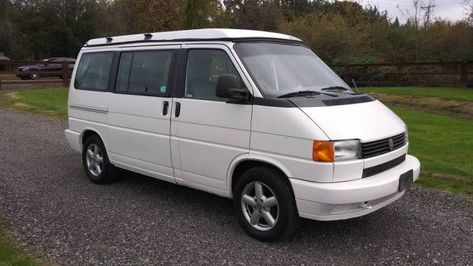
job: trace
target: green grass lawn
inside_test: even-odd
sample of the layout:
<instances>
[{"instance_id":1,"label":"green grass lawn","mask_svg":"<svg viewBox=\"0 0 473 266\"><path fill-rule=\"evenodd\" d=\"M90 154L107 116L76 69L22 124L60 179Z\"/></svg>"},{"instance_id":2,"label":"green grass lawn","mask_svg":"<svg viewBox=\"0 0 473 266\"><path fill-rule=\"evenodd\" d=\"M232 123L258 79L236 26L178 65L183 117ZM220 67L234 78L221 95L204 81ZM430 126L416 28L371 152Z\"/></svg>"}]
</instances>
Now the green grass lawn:
<instances>
[{"instance_id":1,"label":"green grass lawn","mask_svg":"<svg viewBox=\"0 0 473 266\"><path fill-rule=\"evenodd\" d=\"M26 266L41 265L36 261L29 257L22 251L20 249L14 242L6 237L4 233L1 224L0 227L0 266L7 265Z\"/></svg>"},{"instance_id":2,"label":"green grass lawn","mask_svg":"<svg viewBox=\"0 0 473 266\"><path fill-rule=\"evenodd\" d=\"M37 89L3 92L0 95L0 100L2 100L4 107L21 111L36 113L52 117L63 119L67 118L67 105L68 89L61 87L53 88Z\"/></svg>"},{"instance_id":3,"label":"green grass lawn","mask_svg":"<svg viewBox=\"0 0 473 266\"><path fill-rule=\"evenodd\" d=\"M473 121L454 118L447 116L414 111L404 108L394 107L393 110L408 124L409 128L410 148L409 152L420 159L422 166L422 171L441 174L442 177L432 177L428 175L424 175L420 181L420 183L427 186L441 188L456 192L462 192L473 196Z\"/></svg>"},{"instance_id":4,"label":"green grass lawn","mask_svg":"<svg viewBox=\"0 0 473 266\"><path fill-rule=\"evenodd\" d=\"M372 88L369 87L365 88L361 88L361 91L367 93L381 93L399 95L408 95L426 97L438 97L447 100L451 100L466 101L473 102L473 88L461 88L439 87L392 87Z\"/></svg>"}]
</instances>

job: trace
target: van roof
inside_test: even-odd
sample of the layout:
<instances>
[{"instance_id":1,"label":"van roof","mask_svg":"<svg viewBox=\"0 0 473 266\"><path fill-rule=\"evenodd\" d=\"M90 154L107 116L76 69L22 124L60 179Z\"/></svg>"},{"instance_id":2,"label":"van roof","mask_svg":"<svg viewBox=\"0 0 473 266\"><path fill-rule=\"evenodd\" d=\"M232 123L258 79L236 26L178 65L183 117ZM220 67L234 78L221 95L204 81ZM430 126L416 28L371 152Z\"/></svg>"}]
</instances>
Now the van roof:
<instances>
[{"instance_id":1,"label":"van roof","mask_svg":"<svg viewBox=\"0 0 473 266\"><path fill-rule=\"evenodd\" d=\"M84 46L98 46L122 44L126 43L149 42L189 41L205 41L210 40L233 41L249 39L268 39L288 41L303 42L299 39L289 35L277 33L252 30L233 29L213 28L204 29L186 30L137 34L91 39Z\"/></svg>"}]
</instances>

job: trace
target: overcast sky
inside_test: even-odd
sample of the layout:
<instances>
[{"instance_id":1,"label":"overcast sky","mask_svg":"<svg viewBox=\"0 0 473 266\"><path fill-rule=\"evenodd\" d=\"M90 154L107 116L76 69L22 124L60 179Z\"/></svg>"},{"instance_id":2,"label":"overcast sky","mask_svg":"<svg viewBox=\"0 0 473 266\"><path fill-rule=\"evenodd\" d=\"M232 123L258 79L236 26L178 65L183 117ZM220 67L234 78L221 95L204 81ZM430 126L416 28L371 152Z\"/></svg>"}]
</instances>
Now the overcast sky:
<instances>
[{"instance_id":1,"label":"overcast sky","mask_svg":"<svg viewBox=\"0 0 473 266\"><path fill-rule=\"evenodd\" d=\"M354 0L364 5L367 4L375 5L382 10L387 10L390 18L400 17L399 18L402 22L406 19L402 14L400 10L410 10L412 14L413 5L413 0ZM463 4L464 0L436 0L435 15L437 17L439 17L453 21L457 21L463 19L465 16L465 10Z\"/></svg>"}]
</instances>

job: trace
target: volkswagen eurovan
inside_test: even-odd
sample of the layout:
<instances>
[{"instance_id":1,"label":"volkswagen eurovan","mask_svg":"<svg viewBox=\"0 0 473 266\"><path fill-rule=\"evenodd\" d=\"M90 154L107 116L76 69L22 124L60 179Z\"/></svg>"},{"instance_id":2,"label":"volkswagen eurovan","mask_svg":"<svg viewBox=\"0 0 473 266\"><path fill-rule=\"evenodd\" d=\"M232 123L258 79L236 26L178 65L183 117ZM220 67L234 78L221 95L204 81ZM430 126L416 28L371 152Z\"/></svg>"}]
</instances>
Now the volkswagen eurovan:
<instances>
[{"instance_id":1,"label":"volkswagen eurovan","mask_svg":"<svg viewBox=\"0 0 473 266\"><path fill-rule=\"evenodd\" d=\"M86 174L95 184L112 181L118 169L124 169L233 199L237 219L249 235L265 242L289 236L297 229L299 217L324 221L346 219L369 214L399 199L419 176L420 162L408 153L408 133L405 123L382 103L368 95L353 90L313 53L303 41L291 36L269 32L229 29L203 29L197 30L151 33L93 39L87 42L79 53L69 90L67 140L72 148L82 153L82 162Z\"/></svg>"}]
</instances>

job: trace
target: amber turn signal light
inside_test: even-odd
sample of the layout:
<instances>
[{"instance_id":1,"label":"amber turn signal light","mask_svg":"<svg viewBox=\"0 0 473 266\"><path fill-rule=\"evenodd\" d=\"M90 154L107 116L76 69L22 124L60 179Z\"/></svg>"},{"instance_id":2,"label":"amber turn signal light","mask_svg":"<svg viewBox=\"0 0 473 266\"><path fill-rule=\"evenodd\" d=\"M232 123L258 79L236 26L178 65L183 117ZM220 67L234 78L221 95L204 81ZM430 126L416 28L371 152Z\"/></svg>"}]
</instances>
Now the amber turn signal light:
<instances>
[{"instance_id":1,"label":"amber turn signal light","mask_svg":"<svg viewBox=\"0 0 473 266\"><path fill-rule=\"evenodd\" d=\"M327 162L334 162L334 147L332 142L326 141L314 141L313 144L313 159L314 161Z\"/></svg>"}]
</instances>

